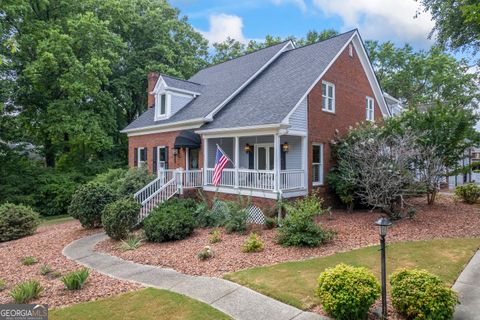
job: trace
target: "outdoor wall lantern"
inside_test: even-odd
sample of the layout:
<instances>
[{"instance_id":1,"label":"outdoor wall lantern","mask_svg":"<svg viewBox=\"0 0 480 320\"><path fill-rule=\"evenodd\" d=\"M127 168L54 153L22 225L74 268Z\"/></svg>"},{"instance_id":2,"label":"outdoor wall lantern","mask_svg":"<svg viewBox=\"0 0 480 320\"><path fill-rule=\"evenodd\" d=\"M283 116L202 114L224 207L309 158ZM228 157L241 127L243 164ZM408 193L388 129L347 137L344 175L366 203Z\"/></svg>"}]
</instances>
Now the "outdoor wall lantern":
<instances>
[{"instance_id":1,"label":"outdoor wall lantern","mask_svg":"<svg viewBox=\"0 0 480 320\"><path fill-rule=\"evenodd\" d=\"M380 233L381 255L381 273L382 295L382 319L387 319L388 312L387 311L387 304L386 281L386 265L385 242L385 238L387 234L387 230L391 223L388 218L382 217L375 223L380 229Z\"/></svg>"},{"instance_id":2,"label":"outdoor wall lantern","mask_svg":"<svg viewBox=\"0 0 480 320\"><path fill-rule=\"evenodd\" d=\"M174 162L176 162L177 155L178 157L179 155L179 150L178 148L174 148L173 150Z\"/></svg>"},{"instance_id":3,"label":"outdoor wall lantern","mask_svg":"<svg viewBox=\"0 0 480 320\"><path fill-rule=\"evenodd\" d=\"M281 145L282 149L283 152L287 153L289 150L289 146L287 142L286 142Z\"/></svg>"},{"instance_id":4,"label":"outdoor wall lantern","mask_svg":"<svg viewBox=\"0 0 480 320\"><path fill-rule=\"evenodd\" d=\"M248 144L246 144L244 149L246 153L248 153L252 152L252 147L251 145L247 143Z\"/></svg>"}]
</instances>

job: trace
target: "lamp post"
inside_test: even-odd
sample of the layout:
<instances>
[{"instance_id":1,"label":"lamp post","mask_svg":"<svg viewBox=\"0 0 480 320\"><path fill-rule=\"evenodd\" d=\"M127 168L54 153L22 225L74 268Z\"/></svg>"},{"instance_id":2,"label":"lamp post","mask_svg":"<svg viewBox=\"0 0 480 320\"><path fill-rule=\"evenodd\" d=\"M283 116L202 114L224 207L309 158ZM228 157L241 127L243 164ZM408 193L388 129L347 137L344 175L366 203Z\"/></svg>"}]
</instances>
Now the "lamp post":
<instances>
[{"instance_id":1,"label":"lamp post","mask_svg":"<svg viewBox=\"0 0 480 320\"><path fill-rule=\"evenodd\" d=\"M387 232L387 228L392 224L388 218L383 217L374 223L380 227L380 233L381 255L381 272L382 294L382 318L385 319L387 318L387 304L386 281L386 266L385 243L385 239Z\"/></svg>"}]
</instances>

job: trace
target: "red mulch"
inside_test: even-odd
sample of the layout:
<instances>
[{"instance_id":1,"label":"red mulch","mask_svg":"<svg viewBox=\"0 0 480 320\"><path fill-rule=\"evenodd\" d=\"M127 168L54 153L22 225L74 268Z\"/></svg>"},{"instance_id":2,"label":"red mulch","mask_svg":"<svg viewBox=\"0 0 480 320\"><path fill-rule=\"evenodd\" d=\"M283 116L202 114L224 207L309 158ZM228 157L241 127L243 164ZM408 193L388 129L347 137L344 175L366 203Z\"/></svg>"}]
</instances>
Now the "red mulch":
<instances>
[{"instance_id":1,"label":"red mulch","mask_svg":"<svg viewBox=\"0 0 480 320\"><path fill-rule=\"evenodd\" d=\"M222 231L222 241L211 245L208 240L211 229L197 229L189 238L180 241L157 244L151 243L145 243L135 251L122 252L118 247L118 241L107 240L97 245L97 249L120 257L124 259L146 264L172 268L181 272L194 275L200 275L221 276L226 273L248 268L281 262L329 255L334 253L379 243L378 228L373 223L382 215L378 212L358 211L351 213L341 210L334 210L332 220L325 216L318 219L326 228L335 230L338 234L331 243L314 248L299 248L293 247L285 248L275 243L276 230L261 230L260 235L265 244L264 252L257 253L242 253L240 247L248 235L226 234ZM480 213L478 207L454 202L450 197L441 196L433 206L428 206L423 198L418 198L413 200L417 208L417 214L413 220L405 219L395 222L393 226L389 228L388 241L393 242L439 238L468 237L475 237L480 236ZM197 253L206 245L211 246L215 254L215 258L204 261L197 260Z\"/></svg>"},{"instance_id":2,"label":"red mulch","mask_svg":"<svg viewBox=\"0 0 480 320\"><path fill-rule=\"evenodd\" d=\"M24 238L8 242L0 243L0 278L7 281L7 288L0 292L0 303L13 303L13 299L9 295L9 291L17 284L26 280L35 279L39 280L44 289L39 299L31 303L45 303L51 307L55 307L93 300L140 288L140 286L127 282L114 279L93 271L92 270L83 290L73 291L66 290L60 278L54 278L48 275L44 276L40 274L40 268L43 264L47 264L55 271L64 273L76 270L82 267L63 256L62 251L65 246L75 240L100 231L101 230L84 230L78 222L68 222L39 228L34 235ZM27 256L33 256L39 261L35 264L30 266L24 266L20 260Z\"/></svg>"}]
</instances>

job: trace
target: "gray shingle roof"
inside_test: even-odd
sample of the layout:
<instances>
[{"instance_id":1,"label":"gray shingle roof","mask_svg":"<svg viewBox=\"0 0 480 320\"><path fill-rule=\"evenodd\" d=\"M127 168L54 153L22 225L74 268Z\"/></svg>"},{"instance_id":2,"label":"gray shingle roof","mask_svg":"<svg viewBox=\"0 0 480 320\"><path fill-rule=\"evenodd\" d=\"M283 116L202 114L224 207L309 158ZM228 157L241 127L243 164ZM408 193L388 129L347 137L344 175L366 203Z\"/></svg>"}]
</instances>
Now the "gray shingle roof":
<instances>
[{"instance_id":1,"label":"gray shingle roof","mask_svg":"<svg viewBox=\"0 0 480 320\"><path fill-rule=\"evenodd\" d=\"M168 87L180 89L198 93L202 92L204 86L198 83L169 76L168 75L160 74L160 75L164 80Z\"/></svg>"},{"instance_id":2,"label":"gray shingle roof","mask_svg":"<svg viewBox=\"0 0 480 320\"><path fill-rule=\"evenodd\" d=\"M145 112L138 118L128 125L124 130L138 129L146 127L205 117L232 94L279 52L287 44L284 42L225 62L205 68L200 71L187 81L202 84L202 93L167 120L154 121L154 112L151 108Z\"/></svg>"},{"instance_id":3,"label":"gray shingle roof","mask_svg":"<svg viewBox=\"0 0 480 320\"><path fill-rule=\"evenodd\" d=\"M334 58L341 49L357 30L353 30L327 40L284 52L264 71L238 95L216 114L213 122L204 125L200 130L249 126L280 123L289 113Z\"/></svg>"}]
</instances>

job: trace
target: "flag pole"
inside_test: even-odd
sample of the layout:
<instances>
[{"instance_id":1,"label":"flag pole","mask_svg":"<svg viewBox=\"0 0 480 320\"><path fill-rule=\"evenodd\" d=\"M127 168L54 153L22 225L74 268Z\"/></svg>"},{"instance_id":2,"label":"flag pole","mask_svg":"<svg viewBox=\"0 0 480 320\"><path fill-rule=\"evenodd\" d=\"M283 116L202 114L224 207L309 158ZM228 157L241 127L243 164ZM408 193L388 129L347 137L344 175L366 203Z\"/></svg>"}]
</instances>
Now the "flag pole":
<instances>
[{"instance_id":1,"label":"flag pole","mask_svg":"<svg viewBox=\"0 0 480 320\"><path fill-rule=\"evenodd\" d=\"M233 165L235 166L235 164L228 156L218 144L216 144L217 147L222 153L232 164Z\"/></svg>"}]
</instances>

